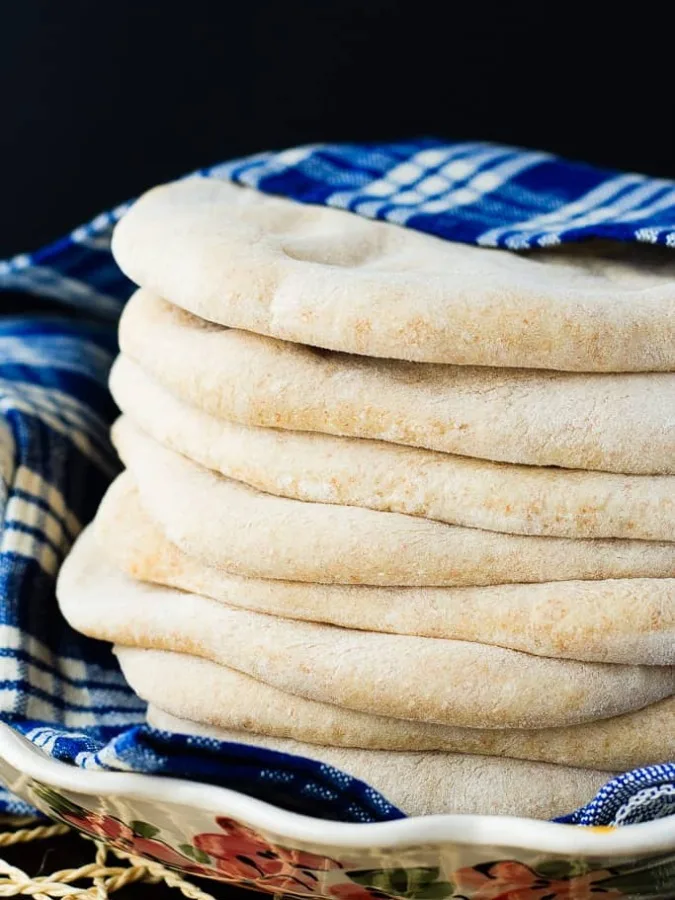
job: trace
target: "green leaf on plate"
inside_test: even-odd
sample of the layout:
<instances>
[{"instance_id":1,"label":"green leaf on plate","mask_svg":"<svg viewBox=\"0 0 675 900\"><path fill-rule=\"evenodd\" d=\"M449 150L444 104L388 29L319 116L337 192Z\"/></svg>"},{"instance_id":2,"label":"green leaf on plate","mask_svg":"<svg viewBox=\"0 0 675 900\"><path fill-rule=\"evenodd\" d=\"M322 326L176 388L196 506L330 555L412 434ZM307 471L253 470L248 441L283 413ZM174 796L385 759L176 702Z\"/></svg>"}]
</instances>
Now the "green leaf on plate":
<instances>
[{"instance_id":1,"label":"green leaf on plate","mask_svg":"<svg viewBox=\"0 0 675 900\"><path fill-rule=\"evenodd\" d=\"M199 849L194 847L190 844L185 843L180 845L179 846L180 851L186 856L202 864L210 864L211 861L209 855Z\"/></svg>"},{"instance_id":2,"label":"green leaf on plate","mask_svg":"<svg viewBox=\"0 0 675 900\"><path fill-rule=\"evenodd\" d=\"M438 882L440 871L438 867L413 867L411 868L374 869L353 871L348 871L349 878L357 883L389 894L407 898L411 900L442 900L453 892L453 886L446 882Z\"/></svg>"},{"instance_id":3,"label":"green leaf on plate","mask_svg":"<svg viewBox=\"0 0 675 900\"><path fill-rule=\"evenodd\" d=\"M454 885L448 882L438 881L413 891L408 895L417 900L443 900L454 892Z\"/></svg>"},{"instance_id":4,"label":"green leaf on plate","mask_svg":"<svg viewBox=\"0 0 675 900\"><path fill-rule=\"evenodd\" d=\"M135 835L148 839L153 838L160 833L160 829L153 825L139 820L134 820L129 823L129 827L131 828Z\"/></svg>"},{"instance_id":5,"label":"green leaf on plate","mask_svg":"<svg viewBox=\"0 0 675 900\"><path fill-rule=\"evenodd\" d=\"M592 867L583 860L571 859L550 859L542 862L536 865L535 870L537 874L551 880L564 880L586 874L591 871Z\"/></svg>"}]
</instances>

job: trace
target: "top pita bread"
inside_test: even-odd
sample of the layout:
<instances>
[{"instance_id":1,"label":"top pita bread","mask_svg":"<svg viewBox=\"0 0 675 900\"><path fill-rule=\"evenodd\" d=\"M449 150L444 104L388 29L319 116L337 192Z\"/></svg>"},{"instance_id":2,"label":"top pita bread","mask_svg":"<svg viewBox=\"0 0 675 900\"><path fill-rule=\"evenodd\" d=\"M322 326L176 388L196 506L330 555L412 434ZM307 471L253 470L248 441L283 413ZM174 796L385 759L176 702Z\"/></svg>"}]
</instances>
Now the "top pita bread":
<instances>
[{"instance_id":1,"label":"top pita bread","mask_svg":"<svg viewBox=\"0 0 675 900\"><path fill-rule=\"evenodd\" d=\"M635 474L675 474L675 374L576 375L567 373L415 364L332 353L209 324L142 290L128 302L119 325L122 352L140 365L146 373L183 400L215 416L242 424L374 439L496 461Z\"/></svg>"},{"instance_id":2,"label":"top pita bread","mask_svg":"<svg viewBox=\"0 0 675 900\"><path fill-rule=\"evenodd\" d=\"M274 198L225 182L197 177L156 188L140 199L118 225L113 238L113 252L120 267L134 281L207 320L311 345L372 356L457 364L617 372L675 370L675 258L653 249L603 245L519 255L452 243L389 224L369 221L347 212Z\"/></svg>"}]
</instances>

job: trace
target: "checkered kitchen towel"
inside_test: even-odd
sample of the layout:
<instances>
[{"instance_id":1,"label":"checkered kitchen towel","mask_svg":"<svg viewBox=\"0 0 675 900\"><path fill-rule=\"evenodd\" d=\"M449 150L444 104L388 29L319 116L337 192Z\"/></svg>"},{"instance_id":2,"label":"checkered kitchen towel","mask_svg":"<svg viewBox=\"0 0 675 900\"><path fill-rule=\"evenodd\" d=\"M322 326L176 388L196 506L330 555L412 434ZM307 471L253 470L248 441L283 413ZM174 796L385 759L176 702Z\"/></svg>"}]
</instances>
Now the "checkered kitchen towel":
<instances>
[{"instance_id":1,"label":"checkered kitchen towel","mask_svg":"<svg viewBox=\"0 0 675 900\"><path fill-rule=\"evenodd\" d=\"M54 599L55 575L76 534L92 515L117 465L106 435L114 410L106 388L106 375L115 351L115 321L132 287L115 265L108 248L112 228L126 207L103 214L50 247L0 263L0 288L54 299L52 316L0 319L0 503L0 716L50 755L85 768L136 771L194 778L233 787L294 810L347 821L377 821L402 815L367 786L318 763L239 744L224 744L160 733L143 725L143 705L126 686L108 646L73 633L61 618ZM675 246L675 182L596 169L543 154L487 144L422 141L384 145L313 146L259 155L202 171L203 175L228 179L303 202L329 205L465 243L516 250L598 237ZM640 821L675 813L675 763L635 771L614 779L586 807L566 818L573 823L604 824ZM0 809L20 813L23 804L5 794L0 800Z\"/></svg>"}]
</instances>

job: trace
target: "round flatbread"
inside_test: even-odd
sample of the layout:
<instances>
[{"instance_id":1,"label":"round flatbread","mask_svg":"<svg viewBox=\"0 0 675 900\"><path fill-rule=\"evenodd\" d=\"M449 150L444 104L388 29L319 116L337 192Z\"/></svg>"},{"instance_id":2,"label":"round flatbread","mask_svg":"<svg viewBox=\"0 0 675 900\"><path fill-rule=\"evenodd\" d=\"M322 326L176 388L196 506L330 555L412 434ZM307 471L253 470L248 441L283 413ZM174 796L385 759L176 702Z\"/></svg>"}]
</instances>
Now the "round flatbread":
<instances>
[{"instance_id":1,"label":"round flatbread","mask_svg":"<svg viewBox=\"0 0 675 900\"><path fill-rule=\"evenodd\" d=\"M588 802L611 777L612 773L517 760L445 753L422 753L348 749L314 745L287 739L213 728L176 718L153 706L148 711L148 723L160 730L209 737L222 741L243 743L320 761L364 782L379 792L391 803L409 816L418 816L451 813L528 816L541 820L563 815Z\"/></svg>"},{"instance_id":2,"label":"round flatbread","mask_svg":"<svg viewBox=\"0 0 675 900\"><path fill-rule=\"evenodd\" d=\"M377 441L243 425L217 418L181 400L150 377L132 360L120 355L111 370L110 389L123 414L161 444L213 470L266 492L304 501L350 505L423 517L458 525L510 533L579 538L626 538L666 541L675 540L675 478L671 476L635 476L497 463Z\"/></svg>"},{"instance_id":3,"label":"round flatbread","mask_svg":"<svg viewBox=\"0 0 675 900\"><path fill-rule=\"evenodd\" d=\"M292 341L355 353L428 362L584 371L675 370L675 263L667 250L598 243L519 255L446 241L387 223L371 221L348 212L271 197L223 181L194 177L153 189L136 202L114 231L112 247L116 261L132 280L207 320Z\"/></svg>"},{"instance_id":4,"label":"round flatbread","mask_svg":"<svg viewBox=\"0 0 675 900\"><path fill-rule=\"evenodd\" d=\"M191 557L170 542L144 510L131 475L125 471L109 489L97 513L94 526L98 542L113 563L131 577L207 596L224 603L274 615L370 631L473 641L501 646L548 657L644 665L675 665L675 579L627 579L504 585L472 588L401 588L316 584L240 577Z\"/></svg>"},{"instance_id":5,"label":"round flatbread","mask_svg":"<svg viewBox=\"0 0 675 900\"><path fill-rule=\"evenodd\" d=\"M294 696L227 667L196 657L164 651L116 646L115 651L126 680L142 699L176 717L210 726L297 740L313 744L374 750L437 751L511 757L602 770L623 771L642 766L662 763L675 758L675 697L668 698L636 712L575 726L530 730L462 728L376 716Z\"/></svg>"},{"instance_id":6,"label":"round flatbread","mask_svg":"<svg viewBox=\"0 0 675 900\"><path fill-rule=\"evenodd\" d=\"M675 373L600 375L416 364L333 353L209 324L142 290L130 299L120 321L120 343L123 353L139 363L145 371L181 399L215 416L241 424L367 438L501 462L636 474L675 474Z\"/></svg>"},{"instance_id":7,"label":"round flatbread","mask_svg":"<svg viewBox=\"0 0 675 900\"><path fill-rule=\"evenodd\" d=\"M641 667L547 659L497 647L465 642L355 631L319 624L287 620L227 606L206 598L129 579L106 560L90 528L81 535L59 573L57 594L62 613L74 628L90 636L124 645L169 650L199 656L235 669L292 694L378 715L470 727L501 728L555 727L609 717L640 708L671 695L675 688L675 669L668 667Z\"/></svg>"},{"instance_id":8,"label":"round flatbread","mask_svg":"<svg viewBox=\"0 0 675 900\"><path fill-rule=\"evenodd\" d=\"M406 586L449 586L640 577L666 578L675 576L675 543L611 540L581 540L513 535L461 527L403 515L335 505L303 502L267 494L213 472L161 446L122 417L113 428L113 443L136 480L144 507L172 542L190 555L240 575L296 581Z\"/></svg>"}]
</instances>

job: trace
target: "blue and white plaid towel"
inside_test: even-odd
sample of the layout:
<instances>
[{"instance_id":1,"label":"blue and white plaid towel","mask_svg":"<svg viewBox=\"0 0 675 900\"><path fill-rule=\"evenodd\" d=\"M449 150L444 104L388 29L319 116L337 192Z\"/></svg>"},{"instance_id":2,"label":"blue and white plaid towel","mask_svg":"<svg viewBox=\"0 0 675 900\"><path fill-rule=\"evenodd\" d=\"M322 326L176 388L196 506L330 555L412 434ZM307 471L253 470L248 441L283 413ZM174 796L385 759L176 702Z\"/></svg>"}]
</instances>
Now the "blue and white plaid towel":
<instances>
[{"instance_id":1,"label":"blue and white plaid towel","mask_svg":"<svg viewBox=\"0 0 675 900\"><path fill-rule=\"evenodd\" d=\"M115 322L132 288L113 261L108 247L112 228L126 207L118 207L45 249L0 263L0 288L55 299L53 316L0 319L0 508L3 512L0 536L0 716L50 755L82 767L152 773L193 778L232 787L294 810L347 821L377 821L402 815L364 784L314 762L247 746L169 735L143 726L144 707L126 685L108 646L73 633L60 616L54 597L55 575L75 536L92 515L117 466L106 432L115 412L106 388L107 370L116 351ZM313 146L259 155L202 171L203 175L228 179L303 202L329 205L466 243L516 250L598 237L675 246L675 182L596 169L543 154L487 144L422 141L384 145ZM641 769L612 780L588 805L565 819L573 823L603 824L641 821L675 813L675 767L674 763ZM26 806L6 794L0 797L0 810L22 812ZM60 303L67 305L70 316L61 316Z\"/></svg>"}]
</instances>

